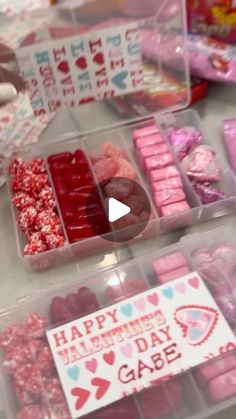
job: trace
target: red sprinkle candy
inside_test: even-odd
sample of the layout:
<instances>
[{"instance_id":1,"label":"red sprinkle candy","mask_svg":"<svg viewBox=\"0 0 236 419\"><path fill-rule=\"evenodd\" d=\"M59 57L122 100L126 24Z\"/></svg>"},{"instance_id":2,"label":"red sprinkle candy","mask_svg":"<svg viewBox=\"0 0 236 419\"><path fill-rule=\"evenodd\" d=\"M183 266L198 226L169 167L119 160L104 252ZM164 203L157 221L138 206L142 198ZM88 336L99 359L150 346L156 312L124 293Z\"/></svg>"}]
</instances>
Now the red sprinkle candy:
<instances>
[{"instance_id":1,"label":"red sprinkle candy","mask_svg":"<svg viewBox=\"0 0 236 419\"><path fill-rule=\"evenodd\" d=\"M39 338L44 337L46 330L48 326L48 319L45 317L37 313L32 313L28 318L26 322L26 329L28 337L33 338Z\"/></svg>"},{"instance_id":2,"label":"red sprinkle candy","mask_svg":"<svg viewBox=\"0 0 236 419\"><path fill-rule=\"evenodd\" d=\"M47 419L48 417L45 412L43 408L37 404L33 404L28 406L23 407L21 411L18 413L17 418L18 419Z\"/></svg>"}]
</instances>

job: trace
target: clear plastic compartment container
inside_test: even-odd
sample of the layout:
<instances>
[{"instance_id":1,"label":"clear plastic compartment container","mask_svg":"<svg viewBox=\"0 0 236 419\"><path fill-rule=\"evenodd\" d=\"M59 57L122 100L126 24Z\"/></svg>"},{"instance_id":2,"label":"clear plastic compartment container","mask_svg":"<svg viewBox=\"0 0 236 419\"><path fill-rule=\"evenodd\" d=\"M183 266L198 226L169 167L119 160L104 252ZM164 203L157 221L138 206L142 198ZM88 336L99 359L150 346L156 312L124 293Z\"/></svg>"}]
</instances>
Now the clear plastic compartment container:
<instances>
[{"instance_id":1,"label":"clear plastic compartment container","mask_svg":"<svg viewBox=\"0 0 236 419\"><path fill-rule=\"evenodd\" d=\"M158 286L164 283L168 283L184 274L181 265L185 264L185 273L196 271L201 274L213 297L218 303L217 287L225 283L234 288L236 262L236 241L232 233L223 229L183 237L179 243L172 245L141 259L136 259L116 268L108 269L83 277L83 282L76 280L68 286L54 287L52 291L44 290L37 297L29 298L1 313L0 322L1 372L0 381L3 385L2 394L7 418L12 419L20 417L19 412L31 400L29 409L30 414L33 402L35 411L44 408L44 418L56 419L69 418L63 393L57 380L57 374L54 363L49 356L45 333L47 329L80 317ZM190 419L205 418L234 405L236 400L235 373L236 355L233 347L231 351L177 376L131 397L120 401L87 416L87 418L99 419L112 416L119 418L123 416L135 419L154 419L158 418L173 419ZM221 305L222 312L234 331L236 323L236 297L230 293ZM202 268L206 262L206 254L217 266L224 265L224 272L218 269L218 275L214 277L214 269L211 277L204 274ZM31 373L36 364L40 369L36 394L32 389L35 377ZM220 391L216 391L217 386L213 385L213 380L226 375L221 384ZM228 310L229 299L234 307L233 315ZM17 377L19 373L22 378L20 386ZM30 369L26 375L23 371L26 367ZM169 264L164 262L167 256ZM230 362L225 360L230 358Z\"/></svg>"},{"instance_id":2,"label":"clear plastic compartment container","mask_svg":"<svg viewBox=\"0 0 236 419\"><path fill-rule=\"evenodd\" d=\"M13 208L13 215L19 254L26 266L33 270L38 271L51 266L79 259L101 251L108 252L123 245L132 243L183 227L234 212L236 207L236 178L227 163L218 155L223 179L216 185L227 194L225 198L209 204L202 204L199 196L195 191L191 182L184 171L175 151L168 141L165 135L166 128L173 126L179 127L190 126L198 128L202 133L204 143L209 144L206 132L195 111L189 110L176 114L168 114L161 117L157 115L155 120L163 140L172 156L173 162L177 169L182 180L184 193L189 206L189 210L166 216L161 216L154 202L150 183L139 162L136 149L133 142L133 133L137 129L150 125L150 123L143 122L130 126L122 127L94 134L82 135L60 141L45 142L21 149L14 153L14 157L22 157L25 162L39 157L45 160L48 179L53 189L57 207L65 239L64 246L34 255L25 257L23 252L26 242L17 225L17 212ZM102 145L107 142L111 143L125 153L127 160L135 172L135 180L144 190L151 203L151 213L149 221L142 233L130 240L125 242L111 240L117 232L111 225L111 230L99 236L90 237L73 243L68 237L63 210L63 198L56 189L48 161L49 156L59 153L70 152L74 153L78 149L84 152L88 162L89 171L95 185L99 185L99 180L95 172L91 157L102 152ZM11 200L13 198L11 180L8 174L8 186ZM105 203L100 193L99 197L101 205L105 209ZM126 227L126 231L129 236L132 227ZM12 157L6 161L6 169L8 167Z\"/></svg>"}]
</instances>

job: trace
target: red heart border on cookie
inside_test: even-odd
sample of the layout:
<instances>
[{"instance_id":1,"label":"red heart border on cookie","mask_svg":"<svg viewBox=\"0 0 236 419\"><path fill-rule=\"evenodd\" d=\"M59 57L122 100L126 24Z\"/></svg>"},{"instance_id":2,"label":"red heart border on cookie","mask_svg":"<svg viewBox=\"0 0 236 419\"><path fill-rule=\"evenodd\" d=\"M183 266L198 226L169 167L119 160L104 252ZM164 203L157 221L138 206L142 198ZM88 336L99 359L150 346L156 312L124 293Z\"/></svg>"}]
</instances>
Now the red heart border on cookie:
<instances>
[{"instance_id":1,"label":"red heart border on cookie","mask_svg":"<svg viewBox=\"0 0 236 419\"><path fill-rule=\"evenodd\" d=\"M211 307L207 306L196 305L192 304L194 305L189 305L178 307L174 314L174 318L176 322L180 327L181 328L183 333L183 337L187 339L189 345L195 346L199 346L206 342L210 336L213 332L219 319L219 312L215 309ZM210 324L206 326L205 330L203 332L201 337L195 342L191 341L188 336L191 326L192 328L194 327L193 322L188 322L190 323L185 322L181 319L178 317L179 313L190 310L199 310L206 313L211 314Z\"/></svg>"}]
</instances>

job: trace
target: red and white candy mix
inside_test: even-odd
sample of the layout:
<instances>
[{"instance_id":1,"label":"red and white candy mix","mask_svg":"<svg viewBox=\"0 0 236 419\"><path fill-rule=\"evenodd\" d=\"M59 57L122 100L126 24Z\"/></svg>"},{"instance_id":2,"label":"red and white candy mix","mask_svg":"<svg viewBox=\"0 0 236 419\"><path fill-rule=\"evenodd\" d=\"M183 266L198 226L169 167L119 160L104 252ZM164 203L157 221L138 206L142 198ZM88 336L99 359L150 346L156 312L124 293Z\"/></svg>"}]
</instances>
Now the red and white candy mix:
<instances>
[{"instance_id":1,"label":"red and white candy mix","mask_svg":"<svg viewBox=\"0 0 236 419\"><path fill-rule=\"evenodd\" d=\"M11 177L11 185L14 195L12 202L19 212L18 219L17 217L19 227L26 236L28 241L24 249L24 256L30 256L52 249L63 246L65 241L60 221L56 209L56 205L51 186L50 186L44 160L39 158L26 162L20 158L16 158L11 161L9 168L9 172Z\"/></svg>"}]
</instances>

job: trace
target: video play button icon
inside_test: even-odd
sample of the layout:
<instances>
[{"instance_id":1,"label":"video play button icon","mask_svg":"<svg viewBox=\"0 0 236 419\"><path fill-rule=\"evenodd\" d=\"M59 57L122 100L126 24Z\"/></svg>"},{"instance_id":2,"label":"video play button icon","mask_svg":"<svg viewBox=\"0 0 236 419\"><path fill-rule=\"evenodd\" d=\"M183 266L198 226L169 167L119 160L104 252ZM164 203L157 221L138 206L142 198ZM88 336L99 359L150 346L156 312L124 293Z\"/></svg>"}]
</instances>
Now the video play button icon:
<instances>
[{"instance_id":1,"label":"video play button icon","mask_svg":"<svg viewBox=\"0 0 236 419\"><path fill-rule=\"evenodd\" d=\"M108 218L111 223L116 221L127 215L131 212L131 208L114 198L109 198L108 201Z\"/></svg>"},{"instance_id":2,"label":"video play button icon","mask_svg":"<svg viewBox=\"0 0 236 419\"><path fill-rule=\"evenodd\" d=\"M114 242L120 242L131 241L136 237L142 234L148 225L151 213L151 207L150 200L145 190L141 187L139 183L128 178L118 177L113 177L101 182L94 187L89 196L86 203L86 218L88 224L95 234L106 240ZM94 204L100 201L100 204Z\"/></svg>"}]
</instances>

